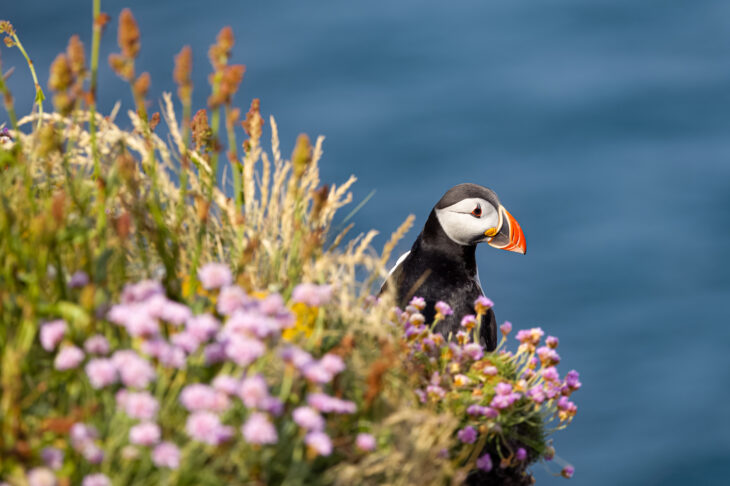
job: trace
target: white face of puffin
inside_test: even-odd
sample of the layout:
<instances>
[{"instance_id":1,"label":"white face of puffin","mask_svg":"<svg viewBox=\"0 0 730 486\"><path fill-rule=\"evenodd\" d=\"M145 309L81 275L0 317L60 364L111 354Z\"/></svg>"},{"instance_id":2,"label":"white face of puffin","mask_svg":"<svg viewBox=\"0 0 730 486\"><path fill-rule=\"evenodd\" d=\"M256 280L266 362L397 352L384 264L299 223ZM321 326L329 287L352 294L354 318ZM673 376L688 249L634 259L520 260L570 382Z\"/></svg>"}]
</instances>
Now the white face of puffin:
<instances>
[{"instance_id":1,"label":"white face of puffin","mask_svg":"<svg viewBox=\"0 0 730 486\"><path fill-rule=\"evenodd\" d=\"M499 232L503 223L502 213L490 203L481 198L466 198L450 206L435 210L437 218L442 228L449 238L461 245L471 245L489 240Z\"/></svg>"}]
</instances>

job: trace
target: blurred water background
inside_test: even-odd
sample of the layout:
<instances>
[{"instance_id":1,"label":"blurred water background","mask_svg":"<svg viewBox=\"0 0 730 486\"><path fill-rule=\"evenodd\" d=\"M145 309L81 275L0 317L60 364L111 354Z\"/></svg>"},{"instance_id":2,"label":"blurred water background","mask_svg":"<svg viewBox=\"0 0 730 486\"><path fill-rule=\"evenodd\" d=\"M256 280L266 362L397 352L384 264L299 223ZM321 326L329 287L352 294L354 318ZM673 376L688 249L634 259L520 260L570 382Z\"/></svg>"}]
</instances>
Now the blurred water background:
<instances>
[{"instance_id":1,"label":"blurred water background","mask_svg":"<svg viewBox=\"0 0 730 486\"><path fill-rule=\"evenodd\" d=\"M185 43L194 46L195 106L203 106L207 95L207 50L221 26L232 25L237 38L232 62L246 64L247 72L236 102L245 110L254 96L262 99L262 113L276 115L285 153L289 153L298 132L326 135L323 181L342 182L352 173L359 177L354 196L358 202L375 189L375 196L354 216L358 230L380 229L379 246L409 213L417 214L417 225L398 249L407 250L435 202L453 184L470 181L492 187L526 232L529 251L525 257L484 247L477 254L484 291L495 301L498 320L510 319L518 329L537 325L560 338L561 372L578 368L585 386L575 397L580 412L570 428L555 435L557 453L577 468L571 484L538 465L533 469L540 485L727 485L730 462L730 264L730 3L726 0L590 0L420 2L412 0L326 1L128 1L102 4L113 20L103 39L100 104L107 113L119 98L131 107L130 89L107 68L106 57L116 49L116 22L121 7L131 7L142 29L142 52L137 68L152 73L152 100L175 88L171 80L173 57ZM90 46L91 2L82 0L3 2L0 15L13 23L36 64L45 87L50 62L75 32ZM1 49L4 68L17 67L10 81L20 114L31 111L32 82L17 50Z\"/></svg>"}]
</instances>

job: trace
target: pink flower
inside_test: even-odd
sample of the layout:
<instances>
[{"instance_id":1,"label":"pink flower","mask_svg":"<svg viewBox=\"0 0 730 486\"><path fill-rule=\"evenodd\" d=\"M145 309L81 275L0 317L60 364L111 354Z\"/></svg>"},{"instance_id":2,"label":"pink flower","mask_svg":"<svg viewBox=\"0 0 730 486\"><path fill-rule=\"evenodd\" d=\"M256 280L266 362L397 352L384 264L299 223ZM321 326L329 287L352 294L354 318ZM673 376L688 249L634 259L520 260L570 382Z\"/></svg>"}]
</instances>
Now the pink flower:
<instances>
[{"instance_id":1,"label":"pink flower","mask_svg":"<svg viewBox=\"0 0 730 486\"><path fill-rule=\"evenodd\" d=\"M519 461L524 461L527 457L527 453L525 449L521 447L520 446L515 453L515 459Z\"/></svg>"},{"instance_id":2,"label":"pink flower","mask_svg":"<svg viewBox=\"0 0 730 486\"><path fill-rule=\"evenodd\" d=\"M161 434L159 426L152 422L144 422L130 428L129 435L130 442L133 444L148 446L154 445L159 442Z\"/></svg>"},{"instance_id":3,"label":"pink flower","mask_svg":"<svg viewBox=\"0 0 730 486\"><path fill-rule=\"evenodd\" d=\"M332 375L335 375L345 370L345 366L344 362L341 357L331 353L327 353L320 359L319 363L322 368Z\"/></svg>"},{"instance_id":4,"label":"pink flower","mask_svg":"<svg viewBox=\"0 0 730 486\"><path fill-rule=\"evenodd\" d=\"M57 484L55 475L50 469L43 467L38 467L29 471L27 475L28 486L54 486Z\"/></svg>"},{"instance_id":5,"label":"pink flower","mask_svg":"<svg viewBox=\"0 0 730 486\"><path fill-rule=\"evenodd\" d=\"M314 408L322 412L327 413L332 412L342 414L348 414L355 413L356 409L356 406L354 402L344 400L321 393L312 393L307 396L307 403Z\"/></svg>"},{"instance_id":6,"label":"pink flower","mask_svg":"<svg viewBox=\"0 0 730 486\"><path fill-rule=\"evenodd\" d=\"M253 375L247 377L242 380L238 393L245 406L249 408L262 408L266 400L269 396L268 389L265 379L260 375Z\"/></svg>"},{"instance_id":7,"label":"pink flower","mask_svg":"<svg viewBox=\"0 0 730 486\"><path fill-rule=\"evenodd\" d=\"M104 457L104 452L99 446L92 442L86 442L81 448L81 453L88 462L92 464L99 464L103 461Z\"/></svg>"},{"instance_id":8,"label":"pink flower","mask_svg":"<svg viewBox=\"0 0 730 486\"><path fill-rule=\"evenodd\" d=\"M476 318L474 315L468 314L470 315L465 315L461 320L461 326L467 329L468 330L472 330L476 325Z\"/></svg>"},{"instance_id":9,"label":"pink flower","mask_svg":"<svg viewBox=\"0 0 730 486\"><path fill-rule=\"evenodd\" d=\"M69 432L72 445L75 450L80 450L82 445L98 438L98 431L94 426L81 423L74 423Z\"/></svg>"},{"instance_id":10,"label":"pink flower","mask_svg":"<svg viewBox=\"0 0 730 486\"><path fill-rule=\"evenodd\" d=\"M226 358L226 346L222 343L215 342L205 346L203 353L205 357L205 364L208 365L223 362Z\"/></svg>"},{"instance_id":11,"label":"pink flower","mask_svg":"<svg viewBox=\"0 0 730 486\"><path fill-rule=\"evenodd\" d=\"M552 336L548 336L546 339L546 345L551 348L556 349L558 347L559 341L557 337Z\"/></svg>"},{"instance_id":12,"label":"pink flower","mask_svg":"<svg viewBox=\"0 0 730 486\"><path fill-rule=\"evenodd\" d=\"M230 403L228 396L224 393L216 390L211 386L203 384L192 384L185 387L180 394L180 401L186 409L193 412L207 410L217 412L225 411L229 407Z\"/></svg>"},{"instance_id":13,"label":"pink flower","mask_svg":"<svg viewBox=\"0 0 730 486\"><path fill-rule=\"evenodd\" d=\"M229 375L222 374L217 376L212 382L212 387L217 391L222 392L228 395L233 395L237 393L240 387L240 381L237 379Z\"/></svg>"},{"instance_id":14,"label":"pink flower","mask_svg":"<svg viewBox=\"0 0 730 486\"><path fill-rule=\"evenodd\" d=\"M110 359L92 359L85 365L85 371L93 388L99 389L117 382L117 368Z\"/></svg>"},{"instance_id":15,"label":"pink flower","mask_svg":"<svg viewBox=\"0 0 730 486\"><path fill-rule=\"evenodd\" d=\"M414 296L409 303L409 305L415 307L417 310L422 311L425 307L426 304L425 299L421 298L423 297Z\"/></svg>"},{"instance_id":16,"label":"pink flower","mask_svg":"<svg viewBox=\"0 0 730 486\"><path fill-rule=\"evenodd\" d=\"M272 293L262 299L259 303L259 308L260 312L264 314L269 316L278 314L286 311L286 308L284 304L284 301L281 295L277 293Z\"/></svg>"},{"instance_id":17,"label":"pink flower","mask_svg":"<svg viewBox=\"0 0 730 486\"><path fill-rule=\"evenodd\" d=\"M561 471L561 476L568 479L572 478L572 477L574 473L574 469L573 467L568 465L564 467Z\"/></svg>"},{"instance_id":18,"label":"pink flower","mask_svg":"<svg viewBox=\"0 0 730 486\"><path fill-rule=\"evenodd\" d=\"M236 335L231 337L225 348L226 356L240 366L246 367L255 361L255 360L264 354L265 350L264 344L256 339Z\"/></svg>"},{"instance_id":19,"label":"pink flower","mask_svg":"<svg viewBox=\"0 0 730 486\"><path fill-rule=\"evenodd\" d=\"M446 302L442 301L438 301L435 305L435 309L438 315L442 318L453 314L453 310L451 308Z\"/></svg>"},{"instance_id":20,"label":"pink flower","mask_svg":"<svg viewBox=\"0 0 730 486\"><path fill-rule=\"evenodd\" d=\"M84 348L88 354L93 354L106 355L110 349L108 340L102 335L97 334L90 337L86 340L84 344Z\"/></svg>"},{"instance_id":21,"label":"pink flower","mask_svg":"<svg viewBox=\"0 0 730 486\"><path fill-rule=\"evenodd\" d=\"M490 308L494 306L494 303L487 297L482 295L477 298L474 303L474 308L478 314L484 314Z\"/></svg>"},{"instance_id":22,"label":"pink flower","mask_svg":"<svg viewBox=\"0 0 730 486\"><path fill-rule=\"evenodd\" d=\"M66 346L61 349L54 360L54 365L56 369L62 371L77 368L84 358L84 353L77 347L72 345L70 346Z\"/></svg>"},{"instance_id":23,"label":"pink flower","mask_svg":"<svg viewBox=\"0 0 730 486\"><path fill-rule=\"evenodd\" d=\"M512 325L510 321L505 321L500 327L500 329L501 333L505 336L509 334L512 330Z\"/></svg>"},{"instance_id":24,"label":"pink flower","mask_svg":"<svg viewBox=\"0 0 730 486\"><path fill-rule=\"evenodd\" d=\"M226 323L222 333L223 337L230 337L234 335L248 335L263 338L281 331L281 326L278 320L260 313L253 311L240 310L233 313Z\"/></svg>"},{"instance_id":25,"label":"pink flower","mask_svg":"<svg viewBox=\"0 0 730 486\"><path fill-rule=\"evenodd\" d=\"M198 338L188 331L184 331L175 334L170 338L171 342L176 346L180 348L186 352L190 354L194 353L200 346L201 342Z\"/></svg>"},{"instance_id":26,"label":"pink flower","mask_svg":"<svg viewBox=\"0 0 730 486\"><path fill-rule=\"evenodd\" d=\"M115 365L125 386L133 388L146 388L156 377L155 371L147 360L141 357L135 352L131 350L119 350L114 353L111 358Z\"/></svg>"},{"instance_id":27,"label":"pink flower","mask_svg":"<svg viewBox=\"0 0 730 486\"><path fill-rule=\"evenodd\" d=\"M329 383L333 379L333 375L318 362L313 362L303 368L301 371L305 378L310 381L314 383Z\"/></svg>"},{"instance_id":28,"label":"pink flower","mask_svg":"<svg viewBox=\"0 0 730 486\"><path fill-rule=\"evenodd\" d=\"M197 441L213 445L217 445L222 442L221 431L225 430L220 421L219 417L214 413L206 411L199 411L191 414L186 421L186 431L190 437Z\"/></svg>"},{"instance_id":29,"label":"pink flower","mask_svg":"<svg viewBox=\"0 0 730 486\"><path fill-rule=\"evenodd\" d=\"M242 428L243 435L246 441L253 444L273 444L277 442L278 438L276 430L270 422L266 414L255 412L257 413L252 413Z\"/></svg>"},{"instance_id":30,"label":"pink flower","mask_svg":"<svg viewBox=\"0 0 730 486\"><path fill-rule=\"evenodd\" d=\"M89 276L83 271L76 271L70 278L68 285L71 288L78 288L83 287L89 283Z\"/></svg>"},{"instance_id":31,"label":"pink flower","mask_svg":"<svg viewBox=\"0 0 730 486\"><path fill-rule=\"evenodd\" d=\"M161 319L174 325L180 325L184 323L192 316L192 312L186 305L169 300L163 294L157 294L145 301L143 308L150 316L156 319Z\"/></svg>"},{"instance_id":32,"label":"pink flower","mask_svg":"<svg viewBox=\"0 0 730 486\"><path fill-rule=\"evenodd\" d=\"M300 370L311 363L315 359L310 354L294 346L290 346L281 350L280 353L281 358L287 363L291 364L295 367Z\"/></svg>"},{"instance_id":33,"label":"pink flower","mask_svg":"<svg viewBox=\"0 0 730 486\"><path fill-rule=\"evenodd\" d=\"M508 383L504 382L499 382L495 387L495 392L499 395L507 395L511 393L512 391L512 387L513 386Z\"/></svg>"},{"instance_id":34,"label":"pink flower","mask_svg":"<svg viewBox=\"0 0 730 486\"><path fill-rule=\"evenodd\" d=\"M151 337L159 334L159 325L155 317L150 314L147 307L144 303L130 302L132 303L114 305L107 314L107 320L124 327L131 336L136 337Z\"/></svg>"},{"instance_id":35,"label":"pink flower","mask_svg":"<svg viewBox=\"0 0 730 486\"><path fill-rule=\"evenodd\" d=\"M363 451L373 451L376 447L376 441L374 436L370 434L366 433L359 433L356 438L356 447Z\"/></svg>"},{"instance_id":36,"label":"pink flower","mask_svg":"<svg viewBox=\"0 0 730 486\"><path fill-rule=\"evenodd\" d=\"M162 283L152 280L144 280L134 284L126 284L121 296L121 300L123 304L131 303L142 302L155 295L160 294L164 294L164 289L161 284Z\"/></svg>"},{"instance_id":37,"label":"pink flower","mask_svg":"<svg viewBox=\"0 0 730 486\"><path fill-rule=\"evenodd\" d=\"M318 285L310 283L301 283L294 288L292 295L292 302L298 302L303 303L311 307L319 307L326 303L330 300L332 292L332 287L329 285Z\"/></svg>"},{"instance_id":38,"label":"pink flower","mask_svg":"<svg viewBox=\"0 0 730 486\"><path fill-rule=\"evenodd\" d=\"M109 478L105 475L101 473L97 473L93 474L90 474L84 477L82 482L82 486L111 486L111 482Z\"/></svg>"},{"instance_id":39,"label":"pink flower","mask_svg":"<svg viewBox=\"0 0 730 486\"><path fill-rule=\"evenodd\" d=\"M565 380L565 384L572 390L576 390L580 388L582 384L579 380L579 373L575 370L570 370L566 375Z\"/></svg>"},{"instance_id":40,"label":"pink flower","mask_svg":"<svg viewBox=\"0 0 730 486\"><path fill-rule=\"evenodd\" d=\"M178 447L171 442L162 442L155 447L152 453L152 462L158 467L165 467L171 469L178 469L180 462L180 451Z\"/></svg>"},{"instance_id":41,"label":"pink flower","mask_svg":"<svg viewBox=\"0 0 730 486\"><path fill-rule=\"evenodd\" d=\"M243 309L252 299L246 295L245 291L238 286L228 286L221 289L218 298L216 306L219 313L227 316L232 314L237 310Z\"/></svg>"},{"instance_id":42,"label":"pink flower","mask_svg":"<svg viewBox=\"0 0 730 486\"><path fill-rule=\"evenodd\" d=\"M498 369L494 366L489 365L491 366L486 366L482 371L485 375L490 376L494 376L498 374Z\"/></svg>"},{"instance_id":43,"label":"pink flower","mask_svg":"<svg viewBox=\"0 0 730 486\"><path fill-rule=\"evenodd\" d=\"M145 391L146 392L129 392L123 395L123 397L120 401L125 413L131 418L133 418L148 421L154 419L158 411L159 407L158 401L150 393Z\"/></svg>"},{"instance_id":44,"label":"pink flower","mask_svg":"<svg viewBox=\"0 0 730 486\"><path fill-rule=\"evenodd\" d=\"M471 426L467 426L457 432L457 436L462 443L473 444L476 440L478 435L475 429Z\"/></svg>"},{"instance_id":45,"label":"pink flower","mask_svg":"<svg viewBox=\"0 0 730 486\"><path fill-rule=\"evenodd\" d=\"M323 432L309 432L305 437L305 444L318 454L324 456L329 456L332 451L332 445L331 440L328 435Z\"/></svg>"},{"instance_id":46,"label":"pink flower","mask_svg":"<svg viewBox=\"0 0 730 486\"><path fill-rule=\"evenodd\" d=\"M482 346L478 343L469 343L464 346L464 353L472 359L474 360L478 360L482 358L484 354Z\"/></svg>"},{"instance_id":47,"label":"pink flower","mask_svg":"<svg viewBox=\"0 0 730 486\"><path fill-rule=\"evenodd\" d=\"M325 421L321 415L314 409L307 406L295 408L292 414L293 420L301 427L310 431L322 431L325 426Z\"/></svg>"},{"instance_id":48,"label":"pink flower","mask_svg":"<svg viewBox=\"0 0 730 486\"><path fill-rule=\"evenodd\" d=\"M50 468L54 470L62 469L61 468L63 464L64 456L63 451L57 448L53 447L44 447L41 452L41 457L45 465Z\"/></svg>"},{"instance_id":49,"label":"pink flower","mask_svg":"<svg viewBox=\"0 0 730 486\"><path fill-rule=\"evenodd\" d=\"M488 472L492 470L493 466L492 460L489 454L486 454L478 458L476 462L477 468L483 471Z\"/></svg>"},{"instance_id":50,"label":"pink flower","mask_svg":"<svg viewBox=\"0 0 730 486\"><path fill-rule=\"evenodd\" d=\"M48 322L42 325L40 329L40 341L43 348L47 351L53 351L63 338L67 329L67 325L65 321L61 320L56 320L54 321Z\"/></svg>"},{"instance_id":51,"label":"pink flower","mask_svg":"<svg viewBox=\"0 0 730 486\"><path fill-rule=\"evenodd\" d=\"M187 332L194 336L200 342L206 341L212 338L216 333L220 327L220 322L211 315L206 313L206 314L197 315L189 319L186 324L186 328Z\"/></svg>"},{"instance_id":52,"label":"pink flower","mask_svg":"<svg viewBox=\"0 0 730 486\"><path fill-rule=\"evenodd\" d=\"M202 285L206 290L210 290L231 285L233 280L232 273L227 265L220 263L209 263L204 265L199 269L198 276Z\"/></svg>"},{"instance_id":53,"label":"pink flower","mask_svg":"<svg viewBox=\"0 0 730 486\"><path fill-rule=\"evenodd\" d=\"M550 367L542 369L541 373L543 377L546 381L550 381L554 382L559 381L559 375L555 367L551 366Z\"/></svg>"}]
</instances>

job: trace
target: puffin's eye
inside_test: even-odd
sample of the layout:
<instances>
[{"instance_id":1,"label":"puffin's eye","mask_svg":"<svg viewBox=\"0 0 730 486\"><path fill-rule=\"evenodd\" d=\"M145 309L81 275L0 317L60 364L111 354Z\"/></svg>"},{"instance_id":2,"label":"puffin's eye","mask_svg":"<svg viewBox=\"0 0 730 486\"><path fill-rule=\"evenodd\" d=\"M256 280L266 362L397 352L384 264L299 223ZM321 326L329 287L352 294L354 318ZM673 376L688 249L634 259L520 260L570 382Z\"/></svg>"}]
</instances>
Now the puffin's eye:
<instances>
[{"instance_id":1,"label":"puffin's eye","mask_svg":"<svg viewBox=\"0 0 730 486\"><path fill-rule=\"evenodd\" d=\"M477 205L471 213L473 216L478 218L481 216L482 212L481 206L479 205Z\"/></svg>"}]
</instances>

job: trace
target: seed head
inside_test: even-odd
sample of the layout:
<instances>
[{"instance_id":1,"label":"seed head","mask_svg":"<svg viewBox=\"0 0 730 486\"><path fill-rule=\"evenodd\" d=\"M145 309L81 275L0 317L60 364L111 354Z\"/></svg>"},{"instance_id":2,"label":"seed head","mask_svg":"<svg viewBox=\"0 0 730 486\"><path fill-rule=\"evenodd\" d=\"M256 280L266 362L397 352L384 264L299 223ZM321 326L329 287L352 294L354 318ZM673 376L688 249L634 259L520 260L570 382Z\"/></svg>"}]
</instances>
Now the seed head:
<instances>
[{"instance_id":1,"label":"seed head","mask_svg":"<svg viewBox=\"0 0 730 486\"><path fill-rule=\"evenodd\" d=\"M140 50L141 45L140 38L140 32L136 21L134 18L130 9L126 8L121 12L119 20L118 39L118 44L122 51L122 54L127 58L132 59L136 58Z\"/></svg>"},{"instance_id":2,"label":"seed head","mask_svg":"<svg viewBox=\"0 0 730 486\"><path fill-rule=\"evenodd\" d=\"M83 43L80 40L78 35L73 35L69 40L66 52L70 65L71 71L78 76L82 74L85 70L85 56Z\"/></svg>"}]
</instances>

